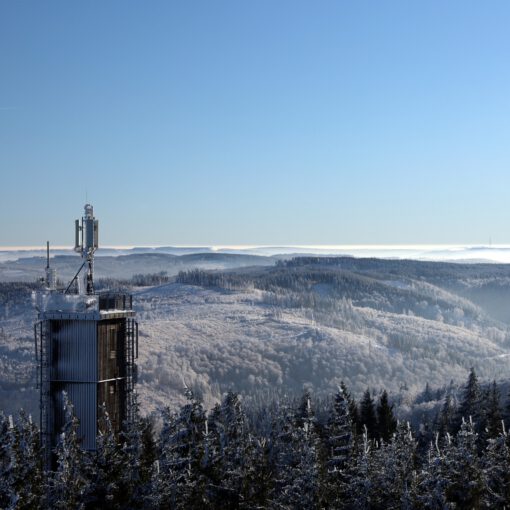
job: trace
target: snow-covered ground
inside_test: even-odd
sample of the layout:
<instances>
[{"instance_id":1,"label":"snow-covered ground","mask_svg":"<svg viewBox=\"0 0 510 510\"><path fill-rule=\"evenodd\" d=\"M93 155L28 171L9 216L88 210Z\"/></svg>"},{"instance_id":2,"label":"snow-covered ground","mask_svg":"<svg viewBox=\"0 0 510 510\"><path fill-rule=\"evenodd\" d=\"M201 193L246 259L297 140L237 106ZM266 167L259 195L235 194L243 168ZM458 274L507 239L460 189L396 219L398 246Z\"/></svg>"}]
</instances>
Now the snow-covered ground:
<instances>
[{"instance_id":1,"label":"snow-covered ground","mask_svg":"<svg viewBox=\"0 0 510 510\"><path fill-rule=\"evenodd\" d=\"M482 379L509 379L510 374L507 326L491 319L472 303L457 295L421 280L412 280L397 275L392 279L374 280L380 287L369 287L368 300L362 296L357 304L338 295L339 288L326 283L315 284L312 289L320 299L328 300L333 308L317 309L297 306L284 298L276 299L272 292L254 289L232 291L173 283L156 287L134 289L134 302L140 325L139 391L142 409L148 413L158 407L183 403L183 385L190 385L202 395L207 407L212 406L226 390L231 389L259 398L276 393L297 393L308 385L316 394L331 393L343 379L357 396L368 387L377 390L382 387L405 398L422 389L426 382L435 387L448 384L451 380L464 381L469 367L474 366ZM38 395L35 389L35 363L33 351L33 326L35 311L30 300L0 305L0 408L10 413L22 406L37 415ZM414 311L390 312L385 300L394 298L395 288L404 295Z\"/></svg>"},{"instance_id":2,"label":"snow-covered ground","mask_svg":"<svg viewBox=\"0 0 510 510\"><path fill-rule=\"evenodd\" d=\"M363 323L362 327L337 327L325 317L315 315L306 309L287 309L267 305L262 291L229 292L177 284L169 284L136 293L135 299L140 325L140 373L139 390L144 409L149 411L157 406L182 402L182 390L184 383L200 390L207 405L211 405L229 388L252 395L276 392L296 392L309 385L316 393L333 392L342 379L358 394L368 386L377 389L383 386L395 393L405 390L412 393L422 388L427 381L434 386L448 384L451 379L464 381L469 366L475 365L482 378L508 378L510 370L504 357L509 354L508 350L472 327L465 327L407 315L387 313L368 308L355 308L354 312Z\"/></svg>"}]
</instances>

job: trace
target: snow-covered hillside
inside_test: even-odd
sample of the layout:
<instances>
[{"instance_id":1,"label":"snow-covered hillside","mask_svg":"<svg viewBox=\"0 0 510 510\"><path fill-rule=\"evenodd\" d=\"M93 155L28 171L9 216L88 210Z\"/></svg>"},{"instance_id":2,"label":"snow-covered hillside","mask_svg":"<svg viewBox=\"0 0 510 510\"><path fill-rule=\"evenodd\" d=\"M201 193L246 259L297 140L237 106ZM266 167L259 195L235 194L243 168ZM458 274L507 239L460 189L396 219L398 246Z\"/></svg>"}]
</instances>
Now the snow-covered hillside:
<instances>
[{"instance_id":1,"label":"snow-covered hillside","mask_svg":"<svg viewBox=\"0 0 510 510\"><path fill-rule=\"evenodd\" d=\"M426 382L436 387L463 380L472 365L482 379L508 379L510 375L510 346L507 323L502 321L510 268L502 265L461 265L369 259L324 259L320 258L274 265L205 272L196 270L180 274L176 281L154 287L133 288L140 329L139 389L143 411L150 411L160 406L182 403L184 382L199 392L208 408L229 388L257 398L274 393L298 393L307 385L317 394L332 393L343 379L356 396L368 386L374 389L385 388L404 399L423 389ZM35 376L32 329L35 316L30 297L31 289L25 285L3 284L0 300L0 407L9 413L22 405L37 415L38 397L34 388ZM205 268L217 262L209 260ZM492 307L499 300L499 309Z\"/></svg>"},{"instance_id":2,"label":"snow-covered hillside","mask_svg":"<svg viewBox=\"0 0 510 510\"><path fill-rule=\"evenodd\" d=\"M333 392L343 378L358 395L368 386L375 388L384 386L393 392L418 391L428 381L435 385L447 384L451 380L465 380L467 366L475 365L482 378L505 378L510 376L507 357L510 350L475 329L417 317L379 311L370 308L352 307L348 312L356 315L361 326L347 329L326 323L309 309L285 308L267 304L267 294L257 290L234 292L175 284L169 284L137 293L136 300L142 334L140 341L140 379L139 390L147 410L169 402L182 402L183 381L199 390L207 403L211 403L230 387L249 394L264 392L299 392L305 385L313 388L316 393Z\"/></svg>"}]
</instances>

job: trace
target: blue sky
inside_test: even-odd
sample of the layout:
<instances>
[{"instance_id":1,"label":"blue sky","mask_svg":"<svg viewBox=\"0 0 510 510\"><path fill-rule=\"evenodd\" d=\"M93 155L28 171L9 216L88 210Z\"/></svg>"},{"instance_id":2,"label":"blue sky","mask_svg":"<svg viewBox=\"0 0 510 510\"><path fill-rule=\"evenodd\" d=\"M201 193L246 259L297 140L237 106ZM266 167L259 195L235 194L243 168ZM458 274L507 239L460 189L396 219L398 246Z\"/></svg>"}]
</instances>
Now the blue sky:
<instances>
[{"instance_id":1,"label":"blue sky","mask_svg":"<svg viewBox=\"0 0 510 510\"><path fill-rule=\"evenodd\" d=\"M88 1L0 1L0 245L35 245L50 239L57 244L72 244L72 220L80 215L87 195L101 221L101 241L106 244L319 244L464 243L510 243L510 31L510 3L458 1L250 1Z\"/></svg>"}]
</instances>

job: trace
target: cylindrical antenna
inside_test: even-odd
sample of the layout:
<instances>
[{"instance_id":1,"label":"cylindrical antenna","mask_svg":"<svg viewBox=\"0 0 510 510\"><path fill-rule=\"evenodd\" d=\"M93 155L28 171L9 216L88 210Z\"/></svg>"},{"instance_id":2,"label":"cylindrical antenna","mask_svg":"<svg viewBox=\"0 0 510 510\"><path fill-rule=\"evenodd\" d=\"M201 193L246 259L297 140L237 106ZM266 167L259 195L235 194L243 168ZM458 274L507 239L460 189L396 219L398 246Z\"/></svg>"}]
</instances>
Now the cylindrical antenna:
<instances>
[{"instance_id":1,"label":"cylindrical antenna","mask_svg":"<svg viewBox=\"0 0 510 510\"><path fill-rule=\"evenodd\" d=\"M50 267L50 244L47 240L46 253L47 257L46 274L46 287L50 290L56 290L57 283L56 282L57 278L56 277L56 269Z\"/></svg>"},{"instance_id":2,"label":"cylindrical antenna","mask_svg":"<svg viewBox=\"0 0 510 510\"><path fill-rule=\"evenodd\" d=\"M81 227L80 226L80 220L76 219L75 222L75 245L74 250L79 253L81 253L82 249L82 244L80 240Z\"/></svg>"},{"instance_id":3,"label":"cylindrical antenna","mask_svg":"<svg viewBox=\"0 0 510 510\"><path fill-rule=\"evenodd\" d=\"M87 203L84 207L84 214L80 220L75 220L75 245L74 250L80 254L86 260L72 281L77 278L82 268L87 264L87 271L83 278L83 285L79 285L79 291L80 295L84 291L88 294L94 294L93 271L94 273L94 253L98 248L98 220L95 219L92 205ZM70 284L66 290L67 292L72 284Z\"/></svg>"}]
</instances>

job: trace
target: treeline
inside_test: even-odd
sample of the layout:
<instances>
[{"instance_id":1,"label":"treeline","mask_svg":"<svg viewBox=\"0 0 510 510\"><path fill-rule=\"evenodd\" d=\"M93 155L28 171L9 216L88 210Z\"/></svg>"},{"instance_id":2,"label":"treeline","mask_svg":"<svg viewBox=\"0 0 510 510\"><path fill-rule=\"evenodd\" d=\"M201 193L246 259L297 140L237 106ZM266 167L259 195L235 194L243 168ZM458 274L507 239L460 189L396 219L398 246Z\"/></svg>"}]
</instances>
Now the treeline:
<instances>
[{"instance_id":1,"label":"treeline","mask_svg":"<svg viewBox=\"0 0 510 510\"><path fill-rule=\"evenodd\" d=\"M138 286L142 287L160 285L165 284L172 280L172 277L168 276L167 271L162 271L157 273L135 274L130 279L102 278L98 279L95 285L97 291L106 290L116 290L120 289L127 290L134 286Z\"/></svg>"},{"instance_id":2,"label":"treeline","mask_svg":"<svg viewBox=\"0 0 510 510\"><path fill-rule=\"evenodd\" d=\"M253 285L253 278L233 273L226 273L215 271L206 271L199 269L191 269L193 270L180 271L176 277L176 282L183 284L207 287L217 287L229 290L241 290Z\"/></svg>"},{"instance_id":3,"label":"treeline","mask_svg":"<svg viewBox=\"0 0 510 510\"><path fill-rule=\"evenodd\" d=\"M0 282L0 307L4 307L7 305L14 306L24 304L31 299L32 291L40 288L40 283L12 282Z\"/></svg>"},{"instance_id":4,"label":"treeline","mask_svg":"<svg viewBox=\"0 0 510 510\"><path fill-rule=\"evenodd\" d=\"M347 299L353 302L356 306L372 308L393 313L406 314L411 313L429 319L440 319L456 324L460 319L477 320L481 311L470 302L452 294L447 294L442 290L431 285L426 286L423 282L410 284L401 288L387 283L387 279L394 279L397 275L389 274L384 277L371 274L361 274L345 269L335 257L331 259L331 264L313 265L314 258L306 257L283 261L275 267L247 273L210 271L197 269L179 272L176 278L178 283L212 288L216 287L228 290L244 290L252 288L267 292L268 303L295 308L310 308L320 311L335 311L339 300ZM316 260L328 262L330 259L317 258Z\"/></svg>"},{"instance_id":5,"label":"treeline","mask_svg":"<svg viewBox=\"0 0 510 510\"><path fill-rule=\"evenodd\" d=\"M430 281L438 280L445 281L451 281L468 278L481 279L504 279L510 277L510 269L507 264L479 263L474 264L470 263L447 262L398 259L370 258L361 258L349 256L300 256L285 260L278 260L275 264L281 267L300 267L305 266L340 267L345 270L375 274L391 274L413 278L424 278Z\"/></svg>"},{"instance_id":6,"label":"treeline","mask_svg":"<svg viewBox=\"0 0 510 510\"><path fill-rule=\"evenodd\" d=\"M343 384L331 399L316 406L309 391L296 401L271 402L264 406L245 408L237 395L231 391L208 414L190 389L186 389L187 403L177 410L164 409L156 419L141 418L137 412L120 437L115 437L108 416L103 410L96 452L84 452L79 445L78 424L69 401L65 398L66 425L60 435L52 469L44 470L37 428L23 412L15 419L0 416L0 508L169 509L385 509L506 508L510 503L510 446L499 406L482 392L475 373L471 371L459 407L450 414L442 414L435 431L413 431L407 422L397 422L385 391L375 404L368 390L358 405ZM490 395L495 395L497 387L493 384Z\"/></svg>"}]
</instances>

